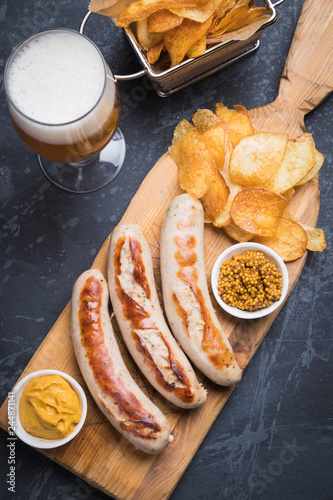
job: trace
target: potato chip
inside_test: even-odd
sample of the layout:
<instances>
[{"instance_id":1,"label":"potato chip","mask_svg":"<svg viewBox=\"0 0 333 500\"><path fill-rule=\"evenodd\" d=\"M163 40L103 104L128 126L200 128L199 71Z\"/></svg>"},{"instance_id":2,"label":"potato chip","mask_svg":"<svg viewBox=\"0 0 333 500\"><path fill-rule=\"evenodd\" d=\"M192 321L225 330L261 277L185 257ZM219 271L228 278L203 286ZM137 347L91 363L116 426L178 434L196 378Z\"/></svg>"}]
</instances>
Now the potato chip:
<instances>
[{"instance_id":1,"label":"potato chip","mask_svg":"<svg viewBox=\"0 0 333 500\"><path fill-rule=\"evenodd\" d=\"M198 130L201 134L201 138L205 143L212 155L215 161L215 163L225 182L228 188L229 192L228 200L223 209L213 222L215 226L220 227L224 226L230 222L230 214L231 204L240 187L231 181L229 170L229 161L231 153L231 146L228 134L228 128L225 123L220 120L212 111L205 109L197 111L192 118L193 122Z\"/></svg>"},{"instance_id":2,"label":"potato chip","mask_svg":"<svg viewBox=\"0 0 333 500\"><path fill-rule=\"evenodd\" d=\"M234 105L234 110L241 114L245 115L250 123L250 124L253 129L254 130L252 122L250 120L248 110L242 105Z\"/></svg>"},{"instance_id":3,"label":"potato chip","mask_svg":"<svg viewBox=\"0 0 333 500\"><path fill-rule=\"evenodd\" d=\"M299 223L305 231L307 235L307 244L306 248L311 251L322 251L326 248L326 244L325 235L323 230L319 228L314 228L306 225L302 223Z\"/></svg>"},{"instance_id":4,"label":"potato chip","mask_svg":"<svg viewBox=\"0 0 333 500\"><path fill-rule=\"evenodd\" d=\"M277 224L283 213L288 203L286 199L279 195L263 188L251 187L253 188L245 188L236 195L232 203L231 210L231 219L236 225L245 231L261 236L274 236Z\"/></svg>"},{"instance_id":5,"label":"potato chip","mask_svg":"<svg viewBox=\"0 0 333 500\"><path fill-rule=\"evenodd\" d=\"M220 173L216 170L215 176L208 189L204 196L200 198L200 200L204 208L205 222L213 222L218 219L226 204L228 200L229 196L229 189Z\"/></svg>"},{"instance_id":6,"label":"potato chip","mask_svg":"<svg viewBox=\"0 0 333 500\"><path fill-rule=\"evenodd\" d=\"M254 3L253 0L237 0L236 5L239 6L243 5L248 6L249 6L249 5Z\"/></svg>"},{"instance_id":7,"label":"potato chip","mask_svg":"<svg viewBox=\"0 0 333 500\"><path fill-rule=\"evenodd\" d=\"M227 132L224 124L221 123L210 128L201 134L201 138L208 148L212 155L215 161L218 170L222 170L225 164L226 134Z\"/></svg>"},{"instance_id":8,"label":"potato chip","mask_svg":"<svg viewBox=\"0 0 333 500\"><path fill-rule=\"evenodd\" d=\"M217 10L214 15L214 19L212 29L212 31L216 30L217 25L228 15L227 21L223 23L220 27L223 31L225 26L231 23L240 16L248 13L250 9L249 5L254 2L251 0L224 0L220 6Z\"/></svg>"},{"instance_id":9,"label":"potato chip","mask_svg":"<svg viewBox=\"0 0 333 500\"><path fill-rule=\"evenodd\" d=\"M163 39L163 34L155 34L149 33L148 28L148 23L147 19L143 19L136 23L136 33L138 41L142 48L146 50L150 49L157 46Z\"/></svg>"},{"instance_id":10,"label":"potato chip","mask_svg":"<svg viewBox=\"0 0 333 500\"><path fill-rule=\"evenodd\" d=\"M209 31L209 34L213 31L222 18L236 5L238 0L224 0L220 5L215 12L212 20L212 24Z\"/></svg>"},{"instance_id":11,"label":"potato chip","mask_svg":"<svg viewBox=\"0 0 333 500\"><path fill-rule=\"evenodd\" d=\"M255 132L254 128L246 111L244 107L239 107L234 109L230 109L226 107L223 103L217 103L215 106L215 112L218 117L219 118L227 123L229 128L229 135L232 146L235 147L238 143L243 137L251 135Z\"/></svg>"},{"instance_id":12,"label":"potato chip","mask_svg":"<svg viewBox=\"0 0 333 500\"><path fill-rule=\"evenodd\" d=\"M183 22L183 18L173 13L166 9L162 9L155 12L148 17L148 31L151 33L162 33L174 28Z\"/></svg>"},{"instance_id":13,"label":"potato chip","mask_svg":"<svg viewBox=\"0 0 333 500\"><path fill-rule=\"evenodd\" d=\"M193 114L192 120L197 130L201 133L205 132L207 130L211 127L219 124L223 122L210 110L208 109L198 109L194 115Z\"/></svg>"},{"instance_id":14,"label":"potato chip","mask_svg":"<svg viewBox=\"0 0 333 500\"><path fill-rule=\"evenodd\" d=\"M214 226L220 228L224 227L230 223L231 222L231 218L230 214L231 206L233 199L236 193L232 192L231 192L228 199L227 203L214 220L213 223Z\"/></svg>"},{"instance_id":15,"label":"potato chip","mask_svg":"<svg viewBox=\"0 0 333 500\"><path fill-rule=\"evenodd\" d=\"M224 124L221 123L210 128L201 134L201 137L210 151L215 161L218 170L223 170L226 160L226 135L228 132Z\"/></svg>"},{"instance_id":16,"label":"potato chip","mask_svg":"<svg viewBox=\"0 0 333 500\"><path fill-rule=\"evenodd\" d=\"M162 51L164 47L164 38L159 44L147 50L147 57L148 61L150 64L154 64L159 58Z\"/></svg>"},{"instance_id":17,"label":"potato chip","mask_svg":"<svg viewBox=\"0 0 333 500\"><path fill-rule=\"evenodd\" d=\"M288 140L287 147L280 166L276 173L266 184L267 188L277 193L281 193L296 185L314 166L316 161L315 145L311 134L306 133L296 139L292 140Z\"/></svg>"},{"instance_id":18,"label":"potato chip","mask_svg":"<svg viewBox=\"0 0 333 500\"><path fill-rule=\"evenodd\" d=\"M115 0L91 0L89 4L89 11L97 13L108 17L112 19L117 19L121 13L131 2L131 0L113 1Z\"/></svg>"},{"instance_id":19,"label":"potato chip","mask_svg":"<svg viewBox=\"0 0 333 500\"><path fill-rule=\"evenodd\" d=\"M235 147L232 153L230 163L230 175L233 181L245 186L260 187L266 186L268 181L277 171L280 165L286 149L288 138L287 134L264 132L259 132L246 137L243 137Z\"/></svg>"},{"instance_id":20,"label":"potato chip","mask_svg":"<svg viewBox=\"0 0 333 500\"><path fill-rule=\"evenodd\" d=\"M225 30L218 33L220 34L227 33L238 30L255 22L261 17L267 13L266 7L259 7L253 6L245 12L238 14L236 18L234 18L232 22L227 26Z\"/></svg>"},{"instance_id":21,"label":"potato chip","mask_svg":"<svg viewBox=\"0 0 333 500\"><path fill-rule=\"evenodd\" d=\"M241 29L255 22L264 16L268 12L266 7L249 6L252 2L249 0L233 0L229 1L223 2L219 10L215 13L214 18L213 25L209 33L209 36L220 36L220 35Z\"/></svg>"},{"instance_id":22,"label":"potato chip","mask_svg":"<svg viewBox=\"0 0 333 500\"><path fill-rule=\"evenodd\" d=\"M253 241L263 244L276 251L285 262L292 261L300 258L305 253L308 239L305 231L300 224L293 220L281 218L277 226L275 235L271 237L255 237Z\"/></svg>"},{"instance_id":23,"label":"potato chip","mask_svg":"<svg viewBox=\"0 0 333 500\"><path fill-rule=\"evenodd\" d=\"M232 238L239 242L245 242L249 241L254 238L255 235L252 234L245 231L241 229L237 226L231 221L224 227L225 232Z\"/></svg>"},{"instance_id":24,"label":"potato chip","mask_svg":"<svg viewBox=\"0 0 333 500\"><path fill-rule=\"evenodd\" d=\"M230 164L230 161L233 149L229 136L229 128L225 126L225 149L224 153L225 159L224 165L222 171L220 168L220 170L224 177L227 175L228 179L226 179L228 185L233 184L235 183L231 180L229 168Z\"/></svg>"},{"instance_id":25,"label":"potato chip","mask_svg":"<svg viewBox=\"0 0 333 500\"><path fill-rule=\"evenodd\" d=\"M179 179L180 187L194 198L200 198L205 195L211 183L215 179L216 171L216 166L213 157L204 143L201 139L199 134L193 125L186 120L182 120L177 126L175 130L171 146L169 148L169 154L178 166L179 170Z\"/></svg>"},{"instance_id":26,"label":"potato chip","mask_svg":"<svg viewBox=\"0 0 333 500\"><path fill-rule=\"evenodd\" d=\"M287 199L288 203L290 201L295 192L295 189L293 188L291 188L286 191L280 194L286 199Z\"/></svg>"},{"instance_id":27,"label":"potato chip","mask_svg":"<svg viewBox=\"0 0 333 500\"><path fill-rule=\"evenodd\" d=\"M207 0L138 0L131 3L127 8L123 10L118 19L115 26L122 27L127 27L133 22L142 20L147 19L150 15L159 10L164 9L170 10L171 8L196 7L205 4Z\"/></svg>"},{"instance_id":28,"label":"potato chip","mask_svg":"<svg viewBox=\"0 0 333 500\"><path fill-rule=\"evenodd\" d=\"M188 58L193 58L198 57L204 53L206 49L206 35L203 36L203 37L193 44L191 48L188 50L186 54Z\"/></svg>"},{"instance_id":29,"label":"potato chip","mask_svg":"<svg viewBox=\"0 0 333 500\"><path fill-rule=\"evenodd\" d=\"M225 128L225 134L224 157L224 163L221 168L218 169L220 173L224 179L226 184L228 187L230 192L227 203L219 215L214 221L214 225L217 227L223 227L230 223L231 219L230 211L232 203L237 193L241 190L241 186L233 182L230 177L229 168L229 164L231 155L232 147L229 138L228 132L228 128ZM214 140L213 134L209 139ZM221 123L225 127L225 125L222 121ZM205 134L205 133L201 135L202 138ZM205 132L207 132L211 129L209 129ZM221 163L221 160L218 162Z\"/></svg>"},{"instance_id":30,"label":"potato chip","mask_svg":"<svg viewBox=\"0 0 333 500\"><path fill-rule=\"evenodd\" d=\"M216 19L220 19L226 15L238 2L240 0L224 0L221 4L217 10L215 14Z\"/></svg>"},{"instance_id":31,"label":"potato chip","mask_svg":"<svg viewBox=\"0 0 333 500\"><path fill-rule=\"evenodd\" d=\"M283 218L296 222L303 228L307 235L308 239L306 249L313 251L322 251L326 248L326 244L325 235L323 230L319 228L314 228L305 224L301 222L295 217L290 213L288 209L284 209Z\"/></svg>"},{"instance_id":32,"label":"potato chip","mask_svg":"<svg viewBox=\"0 0 333 500\"><path fill-rule=\"evenodd\" d=\"M240 191L240 187L236 184L232 183L228 175L227 170L219 170L226 183L229 189L230 193L227 202L225 206L218 216L214 221L214 225L217 227L223 227L227 225L231 222L231 208L233 201L235 197Z\"/></svg>"},{"instance_id":33,"label":"potato chip","mask_svg":"<svg viewBox=\"0 0 333 500\"><path fill-rule=\"evenodd\" d=\"M211 22L210 17L206 22L202 23L186 19L183 20L182 24L164 34L164 41L166 49L170 57L172 67L180 63L184 58L189 49L193 46L193 44L202 38L206 34Z\"/></svg>"},{"instance_id":34,"label":"potato chip","mask_svg":"<svg viewBox=\"0 0 333 500\"><path fill-rule=\"evenodd\" d=\"M210 33L215 35L220 35L224 33L227 29L228 27L237 17L242 16L247 14L250 8L246 5L237 5L234 7L221 18L214 28L210 30Z\"/></svg>"},{"instance_id":35,"label":"potato chip","mask_svg":"<svg viewBox=\"0 0 333 500\"><path fill-rule=\"evenodd\" d=\"M194 21L200 22L202 23L208 20L214 13L219 7L224 0L208 0L203 4L195 8L191 7L175 8L170 9L173 13L180 17L190 19Z\"/></svg>"},{"instance_id":36,"label":"potato chip","mask_svg":"<svg viewBox=\"0 0 333 500\"><path fill-rule=\"evenodd\" d=\"M296 185L297 186L303 185L304 184L310 180L315 177L321 168L324 162L325 158L323 154L316 150L315 153L315 163L313 167L309 170L307 174L303 177L301 179Z\"/></svg>"},{"instance_id":37,"label":"potato chip","mask_svg":"<svg viewBox=\"0 0 333 500\"><path fill-rule=\"evenodd\" d=\"M185 119L183 119L176 127L174 131L172 143L170 147L172 147L179 146L181 142L184 138L186 134L191 134L194 130L196 133L195 127L191 124Z\"/></svg>"}]
</instances>

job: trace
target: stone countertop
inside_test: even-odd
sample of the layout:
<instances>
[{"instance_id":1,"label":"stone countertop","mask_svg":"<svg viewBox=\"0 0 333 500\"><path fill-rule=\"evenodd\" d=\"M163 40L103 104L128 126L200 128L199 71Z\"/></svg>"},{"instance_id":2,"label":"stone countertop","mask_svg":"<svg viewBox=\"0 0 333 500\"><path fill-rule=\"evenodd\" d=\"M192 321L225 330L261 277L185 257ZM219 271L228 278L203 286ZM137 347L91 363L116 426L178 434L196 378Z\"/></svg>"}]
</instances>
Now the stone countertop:
<instances>
[{"instance_id":1,"label":"stone countertop","mask_svg":"<svg viewBox=\"0 0 333 500\"><path fill-rule=\"evenodd\" d=\"M12 48L25 36L38 29L60 26L78 29L89 4L78 0L11 2L4 0L0 6L1 124L0 174L1 222L1 310L0 321L1 335L0 368L1 404L69 300L74 281L81 272L90 267L104 240L120 219L145 176L169 145L176 125L183 118L189 119L198 108L211 108L220 101L231 107L236 103L252 108L272 102L276 96L280 78L303 1L288 0L277 8L277 22L263 33L259 50L249 57L167 98L158 97L147 76L131 82L119 82L124 105L120 125L127 142L126 164L114 181L99 191L84 195L74 195L56 188L42 174L35 155L17 136L9 120L3 86L4 64ZM333 269L331 217L333 206L331 166L333 162L332 153L333 97L331 96L305 118L307 130L313 134L317 149L326 156L325 164L319 174L321 190L321 205L318 224L325 231L328 248L322 253L310 253L299 281L244 374L243 380L234 391L171 496L171 500L236 499L263 499L326 500L333 497L332 452L332 399L329 395L333 382L330 364L332 349L332 279ZM0 460L1 464L0 498L20 500L107 500L107 496L21 442L15 444L15 493L8 492L9 454L6 433L1 430ZM99 15L88 26L87 33L98 45L115 73L125 73L140 69L131 48L120 30L116 34Z\"/></svg>"}]
</instances>

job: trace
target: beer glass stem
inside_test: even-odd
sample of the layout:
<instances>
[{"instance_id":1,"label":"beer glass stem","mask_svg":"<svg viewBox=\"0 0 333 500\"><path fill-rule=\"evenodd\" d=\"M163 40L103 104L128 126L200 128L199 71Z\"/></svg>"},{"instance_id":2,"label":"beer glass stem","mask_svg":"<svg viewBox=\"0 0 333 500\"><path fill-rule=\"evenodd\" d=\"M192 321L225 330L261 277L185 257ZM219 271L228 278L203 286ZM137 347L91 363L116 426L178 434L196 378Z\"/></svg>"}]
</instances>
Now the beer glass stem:
<instances>
[{"instance_id":1,"label":"beer glass stem","mask_svg":"<svg viewBox=\"0 0 333 500\"><path fill-rule=\"evenodd\" d=\"M70 166L79 170L81 170L85 167L89 167L92 163L94 163L99 156L99 153L97 154L91 158L77 162L70 162L66 164Z\"/></svg>"},{"instance_id":2,"label":"beer glass stem","mask_svg":"<svg viewBox=\"0 0 333 500\"><path fill-rule=\"evenodd\" d=\"M67 191L75 193L87 193L92 192L108 184L119 172L123 164L126 152L126 147L124 138L120 129L118 127L112 139L102 151L92 158L75 163L61 163L38 156L39 163L42 170L48 179L54 184Z\"/></svg>"}]
</instances>

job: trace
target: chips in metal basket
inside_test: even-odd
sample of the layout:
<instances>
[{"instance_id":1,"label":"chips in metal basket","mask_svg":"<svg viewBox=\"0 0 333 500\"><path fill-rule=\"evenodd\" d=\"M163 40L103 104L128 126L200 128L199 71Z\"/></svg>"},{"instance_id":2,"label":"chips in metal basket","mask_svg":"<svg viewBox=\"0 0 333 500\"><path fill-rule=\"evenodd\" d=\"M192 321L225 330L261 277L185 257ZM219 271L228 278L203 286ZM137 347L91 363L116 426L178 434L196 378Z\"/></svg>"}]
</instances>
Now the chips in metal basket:
<instances>
[{"instance_id":1,"label":"chips in metal basket","mask_svg":"<svg viewBox=\"0 0 333 500\"><path fill-rule=\"evenodd\" d=\"M199 22L189 19L184 19L180 25L168 31L164 35L164 44L170 58L171 66L174 66L180 63L191 49L193 45L197 43L204 36L208 29L211 22L211 18L208 18L208 20L204 22ZM205 50L206 46L204 45L202 54Z\"/></svg>"},{"instance_id":2,"label":"chips in metal basket","mask_svg":"<svg viewBox=\"0 0 333 500\"><path fill-rule=\"evenodd\" d=\"M230 40L235 39L235 33L240 32L240 39L250 38L264 24L270 19L269 8L254 6L254 0L104 0L91 0L88 10L108 16L115 20L118 27L126 28L135 23L136 36L140 45L147 53L147 59L152 64L158 60L163 52L167 57L169 66L174 67L187 58L197 58L205 53L207 44L210 38L216 43L220 38L231 32ZM244 29L247 33L243 33Z\"/></svg>"},{"instance_id":3,"label":"chips in metal basket","mask_svg":"<svg viewBox=\"0 0 333 500\"><path fill-rule=\"evenodd\" d=\"M161 9L150 15L148 19L147 17L148 23L148 31L151 33L163 33L169 30L174 28L183 22L183 18L167 9Z\"/></svg>"}]
</instances>

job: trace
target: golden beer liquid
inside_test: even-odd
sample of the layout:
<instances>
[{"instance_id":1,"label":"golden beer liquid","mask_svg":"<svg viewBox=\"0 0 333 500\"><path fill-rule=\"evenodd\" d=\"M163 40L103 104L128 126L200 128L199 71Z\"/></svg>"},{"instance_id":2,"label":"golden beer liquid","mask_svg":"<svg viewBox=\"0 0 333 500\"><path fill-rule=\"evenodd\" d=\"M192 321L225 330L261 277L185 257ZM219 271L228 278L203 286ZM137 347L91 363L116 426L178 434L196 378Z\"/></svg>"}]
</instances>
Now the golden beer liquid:
<instances>
[{"instance_id":1,"label":"golden beer liquid","mask_svg":"<svg viewBox=\"0 0 333 500\"><path fill-rule=\"evenodd\" d=\"M121 103L118 89L115 83L115 94L114 106L110 111L110 115L106 121L97 132L81 141L65 144L50 144L40 141L29 135L19 127L11 114L11 119L14 127L17 133L24 142L33 150L38 154L53 161L68 163L74 163L90 159L99 153L112 138L118 125L121 107ZM61 125L56 125L56 127L61 128Z\"/></svg>"}]
</instances>

